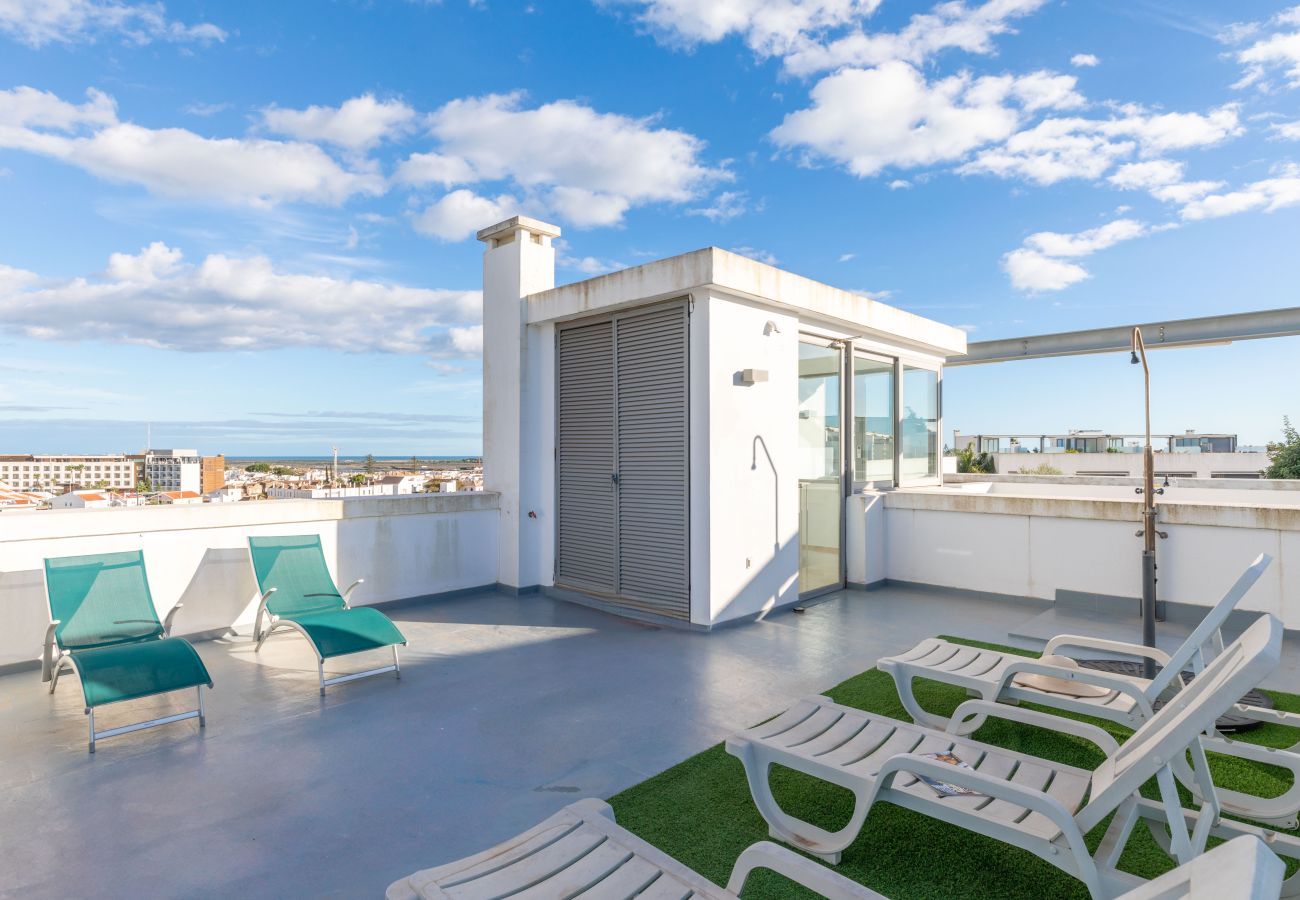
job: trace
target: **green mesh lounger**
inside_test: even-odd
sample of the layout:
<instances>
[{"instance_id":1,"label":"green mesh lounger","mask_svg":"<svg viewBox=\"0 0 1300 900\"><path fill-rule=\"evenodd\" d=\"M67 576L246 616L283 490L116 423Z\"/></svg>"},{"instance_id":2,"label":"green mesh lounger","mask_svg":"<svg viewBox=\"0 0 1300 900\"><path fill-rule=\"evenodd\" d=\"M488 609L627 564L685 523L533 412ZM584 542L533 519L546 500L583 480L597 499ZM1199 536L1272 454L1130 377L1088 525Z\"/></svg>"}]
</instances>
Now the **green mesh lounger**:
<instances>
[{"instance_id":1,"label":"green mesh lounger","mask_svg":"<svg viewBox=\"0 0 1300 900\"><path fill-rule=\"evenodd\" d=\"M177 604L160 623L152 600L142 551L45 559L45 581L51 617L44 644L42 678L52 695L64 666L71 666L79 674L89 722L89 752L95 753L96 740L197 717L201 728L206 725L202 689L213 684L204 664L188 641L170 636L173 620L181 605ZM95 707L189 688L196 688L198 709L98 732L95 728Z\"/></svg>"},{"instance_id":2,"label":"green mesh lounger","mask_svg":"<svg viewBox=\"0 0 1300 900\"><path fill-rule=\"evenodd\" d=\"M358 580L340 594L327 566L318 535L249 537L250 554L261 597L254 628L257 651L275 630L286 627L295 630L304 636L317 656L320 693L324 695L326 686L389 672L401 679L397 645L407 645L406 639L389 618L379 611L370 607L351 608L347 602L351 594L364 580ZM386 647L392 647L393 661L390 665L328 679L324 677L324 661L331 658Z\"/></svg>"}]
</instances>

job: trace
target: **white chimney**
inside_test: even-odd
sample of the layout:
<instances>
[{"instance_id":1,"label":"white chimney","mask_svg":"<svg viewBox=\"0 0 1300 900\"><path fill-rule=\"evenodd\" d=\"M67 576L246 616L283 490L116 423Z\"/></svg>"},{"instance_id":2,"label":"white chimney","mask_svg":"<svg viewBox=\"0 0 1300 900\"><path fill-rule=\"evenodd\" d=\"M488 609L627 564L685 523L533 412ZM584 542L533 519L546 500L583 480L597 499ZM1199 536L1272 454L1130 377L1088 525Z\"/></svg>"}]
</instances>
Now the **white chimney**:
<instances>
[{"instance_id":1,"label":"white chimney","mask_svg":"<svg viewBox=\"0 0 1300 900\"><path fill-rule=\"evenodd\" d=\"M483 432L484 490L500 493L498 584L508 589L530 588L537 584L535 572L521 576L521 531L529 526L523 520L528 510L521 510L521 496L533 496L536 487L524 482L522 442L529 439L526 418L540 405L528 397L529 385L523 375L527 370L528 343L525 297L555 286L555 253L551 240L561 234L559 227L523 216L517 216L479 231L476 238L485 243L483 278Z\"/></svg>"}]
</instances>

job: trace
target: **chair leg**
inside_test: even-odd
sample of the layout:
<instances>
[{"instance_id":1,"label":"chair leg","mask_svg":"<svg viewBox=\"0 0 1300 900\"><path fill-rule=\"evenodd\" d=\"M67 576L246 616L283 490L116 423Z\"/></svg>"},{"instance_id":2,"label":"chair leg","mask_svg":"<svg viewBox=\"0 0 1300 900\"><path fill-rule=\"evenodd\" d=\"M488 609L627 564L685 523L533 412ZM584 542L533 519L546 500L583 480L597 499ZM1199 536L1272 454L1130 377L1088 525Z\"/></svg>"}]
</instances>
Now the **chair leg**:
<instances>
[{"instance_id":1,"label":"chair leg","mask_svg":"<svg viewBox=\"0 0 1300 900\"><path fill-rule=\"evenodd\" d=\"M323 660L318 660L318 667L319 689L321 698L325 696L325 681L323 671Z\"/></svg>"},{"instance_id":2,"label":"chair leg","mask_svg":"<svg viewBox=\"0 0 1300 900\"><path fill-rule=\"evenodd\" d=\"M94 714L93 708L88 707L85 712L88 716L89 728L89 740L88 745L90 754L96 753L95 727Z\"/></svg>"},{"instance_id":3,"label":"chair leg","mask_svg":"<svg viewBox=\"0 0 1300 900\"><path fill-rule=\"evenodd\" d=\"M206 727L206 721L203 696L203 685L196 686L198 704L199 724L201 729Z\"/></svg>"},{"instance_id":4,"label":"chair leg","mask_svg":"<svg viewBox=\"0 0 1300 900\"><path fill-rule=\"evenodd\" d=\"M898 672L895 677L897 692L904 707L915 723L939 730L944 730L950 720L924 710L916 699L913 692L914 677L910 673L904 672ZM968 727L958 733L964 735L976 730L985 720L986 716L980 716L972 723L968 723Z\"/></svg>"},{"instance_id":5,"label":"chair leg","mask_svg":"<svg viewBox=\"0 0 1300 900\"><path fill-rule=\"evenodd\" d=\"M53 669L52 676L48 692L53 695L63 667L63 659L61 655L55 662Z\"/></svg>"},{"instance_id":6,"label":"chair leg","mask_svg":"<svg viewBox=\"0 0 1300 900\"><path fill-rule=\"evenodd\" d=\"M395 679L401 680L401 673L398 652L398 647L395 643L392 647Z\"/></svg>"}]
</instances>

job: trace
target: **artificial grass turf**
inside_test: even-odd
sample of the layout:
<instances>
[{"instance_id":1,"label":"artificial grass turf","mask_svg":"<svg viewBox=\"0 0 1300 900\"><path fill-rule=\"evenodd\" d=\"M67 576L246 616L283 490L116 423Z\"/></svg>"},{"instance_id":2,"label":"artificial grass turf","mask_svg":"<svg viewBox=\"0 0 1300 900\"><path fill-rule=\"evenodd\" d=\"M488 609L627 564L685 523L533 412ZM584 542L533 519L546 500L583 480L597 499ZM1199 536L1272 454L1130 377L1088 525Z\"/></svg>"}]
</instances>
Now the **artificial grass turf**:
<instances>
[{"instance_id":1,"label":"artificial grass turf","mask_svg":"<svg viewBox=\"0 0 1300 900\"><path fill-rule=\"evenodd\" d=\"M859 837L844 853L837 871L896 900L957 900L961 898L1088 897L1084 884L1028 852L891 804L881 803L872 808ZM735 860L746 847L768 837L767 828L752 801L741 763L717 745L611 798L618 823L717 883L725 885ZM778 766L771 775L775 797L790 814L830 830L844 826L852 811L852 795L844 789ZM991 719L974 736L977 740L1091 770L1105 759L1099 749L1086 740L1017 723ZM909 722L889 675L873 669L849 679L825 693L836 702ZM1210 759L1216 785L1266 796L1281 794L1291 783L1285 771L1211 754ZM1120 868L1146 878L1157 876L1175 865L1139 822L1121 857ZM947 716L968 697L962 689L932 681L916 681L914 692L924 708ZM744 898L817 897L775 874L761 870L750 877ZM1268 724L1240 736L1240 740L1279 748L1295 743L1295 730ZM1279 709L1300 712L1300 696L1269 691ZM1122 742L1131 732L1108 721L1077 717L1106 729ZM1019 649L949 637L964 644L1034 656ZM1109 817L1086 837L1093 852L1109 823ZM1158 797L1153 781L1142 790L1147 797ZM1192 806L1190 796L1180 788L1185 806ZM1297 864L1288 861L1288 875Z\"/></svg>"}]
</instances>

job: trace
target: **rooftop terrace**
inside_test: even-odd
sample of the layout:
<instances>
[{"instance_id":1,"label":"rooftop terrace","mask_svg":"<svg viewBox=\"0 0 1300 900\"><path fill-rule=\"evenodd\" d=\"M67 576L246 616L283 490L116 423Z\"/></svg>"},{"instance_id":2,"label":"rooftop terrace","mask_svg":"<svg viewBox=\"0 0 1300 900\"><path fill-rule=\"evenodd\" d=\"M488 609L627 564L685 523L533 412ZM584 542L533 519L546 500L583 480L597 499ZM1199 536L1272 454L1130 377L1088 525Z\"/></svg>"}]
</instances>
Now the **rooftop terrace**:
<instances>
[{"instance_id":1,"label":"rooftop terrace","mask_svg":"<svg viewBox=\"0 0 1300 900\"><path fill-rule=\"evenodd\" d=\"M79 690L67 683L51 698L32 670L0 676L0 872L7 873L0 894L36 898L69 896L379 896L391 881L409 872L474 852L531 825L580 796L609 796L780 711L797 697L821 691L941 628L970 638L1003 642L1042 607L937 589L887 587L876 591L843 591L801 613L783 612L759 623L702 634L644 625L538 595L517 597L489 591L389 610L411 641L400 682L375 677L317 694L314 656L293 636L272 638L257 657L247 636L196 643L215 681L205 732L190 722L113 739L88 756ZM1273 686L1295 683L1300 671L1300 645L1290 640ZM160 714L189 701L182 696L151 701ZM1161 635L1176 642L1181 630L1171 625ZM103 711L106 727L123 712Z\"/></svg>"}]
</instances>

